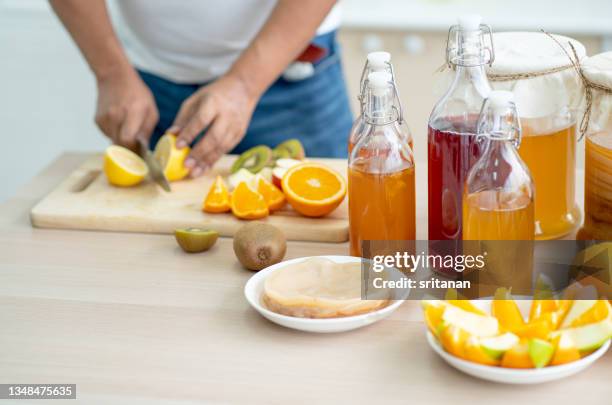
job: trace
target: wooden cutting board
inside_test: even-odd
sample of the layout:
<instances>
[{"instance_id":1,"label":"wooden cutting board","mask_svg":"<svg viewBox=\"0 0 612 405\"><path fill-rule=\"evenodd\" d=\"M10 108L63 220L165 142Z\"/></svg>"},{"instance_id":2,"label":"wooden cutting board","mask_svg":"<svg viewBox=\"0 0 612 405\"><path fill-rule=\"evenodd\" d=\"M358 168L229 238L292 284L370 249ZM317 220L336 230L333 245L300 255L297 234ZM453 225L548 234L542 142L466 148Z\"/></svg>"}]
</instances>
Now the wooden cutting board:
<instances>
[{"instance_id":1,"label":"wooden cutting board","mask_svg":"<svg viewBox=\"0 0 612 405\"><path fill-rule=\"evenodd\" d=\"M89 159L69 176L31 210L31 221L35 227L46 228L155 233L172 233L176 228L195 227L215 229L223 236L232 236L246 221L240 220L229 214L208 214L201 211L201 205L217 174L226 175L236 156L225 156L219 161L214 170L201 178L172 183L172 193L166 193L149 180L134 188L120 188L111 186L102 171L102 155L96 155ZM307 218L299 215L288 206L263 220L282 229L289 240L332 242L344 242L348 240L348 221L347 198L341 206L328 216L321 218ZM334 159L311 159L331 166L345 177L346 173L346 161Z\"/></svg>"}]
</instances>

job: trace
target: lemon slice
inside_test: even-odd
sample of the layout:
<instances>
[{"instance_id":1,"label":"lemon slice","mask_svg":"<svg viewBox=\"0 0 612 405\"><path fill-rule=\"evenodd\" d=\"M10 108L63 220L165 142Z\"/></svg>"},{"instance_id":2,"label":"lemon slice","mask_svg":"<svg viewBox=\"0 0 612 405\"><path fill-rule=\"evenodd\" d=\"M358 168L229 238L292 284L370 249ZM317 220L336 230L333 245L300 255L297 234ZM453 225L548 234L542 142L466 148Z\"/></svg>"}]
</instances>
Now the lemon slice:
<instances>
[{"instance_id":1,"label":"lemon slice","mask_svg":"<svg viewBox=\"0 0 612 405\"><path fill-rule=\"evenodd\" d=\"M176 136L172 134L166 134L157 143L154 153L154 157L158 160L166 178L169 181L176 181L181 180L187 176L190 170L184 166L184 162L190 151L190 148L186 147L182 149L176 149Z\"/></svg>"},{"instance_id":2,"label":"lemon slice","mask_svg":"<svg viewBox=\"0 0 612 405\"><path fill-rule=\"evenodd\" d=\"M117 186L126 187L137 185L145 178L148 173L148 169L144 161L140 157L130 150L120 146L112 145L106 149L104 157L104 172L109 182L110 183Z\"/></svg>"}]
</instances>

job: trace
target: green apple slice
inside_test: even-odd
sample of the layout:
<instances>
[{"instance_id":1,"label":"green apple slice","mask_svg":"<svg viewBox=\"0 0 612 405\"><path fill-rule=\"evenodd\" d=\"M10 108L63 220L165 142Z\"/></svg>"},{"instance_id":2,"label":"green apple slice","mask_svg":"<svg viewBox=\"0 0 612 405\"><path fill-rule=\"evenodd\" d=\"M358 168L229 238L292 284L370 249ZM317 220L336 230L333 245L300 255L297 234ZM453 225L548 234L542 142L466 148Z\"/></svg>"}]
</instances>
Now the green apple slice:
<instances>
[{"instance_id":1,"label":"green apple slice","mask_svg":"<svg viewBox=\"0 0 612 405\"><path fill-rule=\"evenodd\" d=\"M446 307L441 320L447 324L454 325L464 330L470 334L477 337L488 337L497 335L499 331L498 319L490 316L484 316L466 311L454 306L450 305Z\"/></svg>"},{"instance_id":2,"label":"green apple slice","mask_svg":"<svg viewBox=\"0 0 612 405\"><path fill-rule=\"evenodd\" d=\"M584 326L566 329L553 332L552 337L555 338L560 335L565 339L568 338L572 341L578 350L582 352L595 350L602 346L608 339L612 338L612 317L609 317L602 321Z\"/></svg>"},{"instance_id":3,"label":"green apple slice","mask_svg":"<svg viewBox=\"0 0 612 405\"><path fill-rule=\"evenodd\" d=\"M498 360L502 357L504 353L519 342L519 337L512 333L508 332L498 336L481 339L480 344L484 352L490 357L494 359Z\"/></svg>"},{"instance_id":4,"label":"green apple slice","mask_svg":"<svg viewBox=\"0 0 612 405\"><path fill-rule=\"evenodd\" d=\"M561 329L569 327L572 323L595 305L597 301L595 300L578 300L574 301L570 309L564 319L561 325Z\"/></svg>"},{"instance_id":5,"label":"green apple slice","mask_svg":"<svg viewBox=\"0 0 612 405\"><path fill-rule=\"evenodd\" d=\"M528 352L531 359L536 369L544 367L549 364L553 356L555 349L553 344L545 340L537 338L529 339L528 348Z\"/></svg>"}]
</instances>

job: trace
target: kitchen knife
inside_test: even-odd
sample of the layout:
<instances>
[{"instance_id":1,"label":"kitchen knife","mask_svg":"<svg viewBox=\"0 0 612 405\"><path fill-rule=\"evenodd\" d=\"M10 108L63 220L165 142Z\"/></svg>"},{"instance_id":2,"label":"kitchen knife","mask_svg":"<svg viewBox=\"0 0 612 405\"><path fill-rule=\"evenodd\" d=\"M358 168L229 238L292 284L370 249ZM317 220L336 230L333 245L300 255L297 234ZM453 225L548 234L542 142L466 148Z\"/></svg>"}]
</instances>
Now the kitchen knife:
<instances>
[{"instance_id":1,"label":"kitchen knife","mask_svg":"<svg viewBox=\"0 0 612 405\"><path fill-rule=\"evenodd\" d=\"M145 162L148 167L151 179L167 192L171 192L171 189L169 183L164 174L159 162L158 162L149 148L146 140L142 137L138 137L139 148L141 157L143 158Z\"/></svg>"}]
</instances>

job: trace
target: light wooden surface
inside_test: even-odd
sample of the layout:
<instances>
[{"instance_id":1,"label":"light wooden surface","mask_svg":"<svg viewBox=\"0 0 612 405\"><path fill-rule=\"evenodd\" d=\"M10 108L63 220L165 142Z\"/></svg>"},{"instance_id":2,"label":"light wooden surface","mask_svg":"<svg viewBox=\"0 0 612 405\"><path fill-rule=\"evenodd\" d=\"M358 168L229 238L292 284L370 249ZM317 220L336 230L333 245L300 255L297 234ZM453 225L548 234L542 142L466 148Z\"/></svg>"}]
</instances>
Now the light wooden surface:
<instances>
[{"instance_id":1,"label":"light wooden surface","mask_svg":"<svg viewBox=\"0 0 612 405\"><path fill-rule=\"evenodd\" d=\"M0 205L0 383L76 383L79 401L64 401L68 404L167 404L223 403L266 404L358 403L463 404L603 404L609 402L612 356L609 352L589 370L563 381L535 386L509 386L480 381L449 368L427 345L418 302L407 302L388 319L361 330L335 335L317 335L290 331L265 320L249 307L241 291L251 273L240 268L232 253L231 239L222 238L212 251L199 255L185 255L169 235L116 233L32 229L27 215L36 202L85 160L88 155L66 154L6 203ZM347 254L347 244L290 242L287 258L327 254Z\"/></svg>"},{"instance_id":2,"label":"light wooden surface","mask_svg":"<svg viewBox=\"0 0 612 405\"><path fill-rule=\"evenodd\" d=\"M215 229L223 236L232 236L246 222L236 218L231 214L210 214L202 212L201 207L203 201L217 175L227 175L236 156L224 156L215 166L214 170L199 178L172 183L172 193L167 193L149 180L135 187L129 188L112 187L102 172L102 156L96 154L68 175L54 190L32 209L31 218L35 226L47 228L158 233L173 233L176 228L199 227ZM346 198L342 205L329 215L322 218L306 218L293 211L289 205L263 220L280 228L290 240L333 242L344 242L348 240L348 206ZM326 164L345 175L347 163L343 160L329 159L312 159Z\"/></svg>"}]
</instances>

